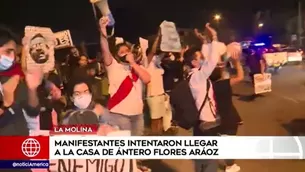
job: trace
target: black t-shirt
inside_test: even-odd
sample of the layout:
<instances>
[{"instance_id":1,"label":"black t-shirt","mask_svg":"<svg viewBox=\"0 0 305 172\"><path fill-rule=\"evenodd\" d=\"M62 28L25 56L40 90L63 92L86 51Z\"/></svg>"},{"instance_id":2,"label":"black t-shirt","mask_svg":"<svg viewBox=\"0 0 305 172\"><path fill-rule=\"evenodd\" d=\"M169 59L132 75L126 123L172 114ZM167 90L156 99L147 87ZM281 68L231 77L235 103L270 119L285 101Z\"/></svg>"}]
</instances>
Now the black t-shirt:
<instances>
[{"instance_id":1,"label":"black t-shirt","mask_svg":"<svg viewBox=\"0 0 305 172\"><path fill-rule=\"evenodd\" d=\"M214 95L215 93L216 107L218 112L221 118L221 128L222 132L225 132L232 129L232 128L236 128L236 127L241 120L241 119L235 107L234 106L232 99L232 89L230 83L230 79L224 79L226 80L221 80L214 82L213 83Z\"/></svg>"},{"instance_id":2,"label":"black t-shirt","mask_svg":"<svg viewBox=\"0 0 305 172\"><path fill-rule=\"evenodd\" d=\"M28 116L34 117L39 115L39 111L41 107L33 108L26 104L13 104L9 109L5 110L3 114L1 115L0 116L0 136L28 136L29 134L29 130L27 126L27 122L24 116L22 109L26 112Z\"/></svg>"},{"instance_id":3,"label":"black t-shirt","mask_svg":"<svg viewBox=\"0 0 305 172\"><path fill-rule=\"evenodd\" d=\"M165 91L169 91L173 89L176 83L183 79L183 65L181 62L177 61L171 61L167 60L162 62L161 65L164 70L163 79L163 83Z\"/></svg>"}]
</instances>

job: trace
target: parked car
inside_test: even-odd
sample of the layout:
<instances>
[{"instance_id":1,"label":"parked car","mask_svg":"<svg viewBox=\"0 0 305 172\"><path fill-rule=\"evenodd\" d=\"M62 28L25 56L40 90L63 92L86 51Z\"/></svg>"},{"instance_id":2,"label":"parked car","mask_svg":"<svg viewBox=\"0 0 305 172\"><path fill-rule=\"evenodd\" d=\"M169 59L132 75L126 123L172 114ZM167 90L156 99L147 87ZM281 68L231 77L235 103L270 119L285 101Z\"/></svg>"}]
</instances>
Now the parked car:
<instances>
[{"instance_id":1,"label":"parked car","mask_svg":"<svg viewBox=\"0 0 305 172\"><path fill-rule=\"evenodd\" d=\"M281 51L287 52L287 58L288 62L299 63L301 63L303 59L303 51L299 49L291 47L289 47L284 49Z\"/></svg>"}]
</instances>

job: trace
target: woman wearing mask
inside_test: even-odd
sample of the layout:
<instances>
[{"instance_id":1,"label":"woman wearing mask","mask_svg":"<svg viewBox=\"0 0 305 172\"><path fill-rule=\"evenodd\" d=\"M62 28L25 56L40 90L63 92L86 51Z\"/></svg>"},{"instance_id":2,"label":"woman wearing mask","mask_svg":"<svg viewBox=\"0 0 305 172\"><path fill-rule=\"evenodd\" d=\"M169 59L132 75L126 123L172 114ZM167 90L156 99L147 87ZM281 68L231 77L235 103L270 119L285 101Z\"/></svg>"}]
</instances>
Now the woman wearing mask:
<instances>
[{"instance_id":1,"label":"woman wearing mask","mask_svg":"<svg viewBox=\"0 0 305 172\"><path fill-rule=\"evenodd\" d=\"M224 66L219 66L215 68L210 77L213 86L216 102L217 110L221 118L221 124L219 128L219 132L223 135L236 135L238 127L241 121L241 119L233 103L232 98L232 86L238 83L243 80L244 74L242 66L239 58L241 54L241 50L239 48L239 43L232 43L227 46L227 53L231 58L233 64L237 72L236 76L232 76L229 78L224 78L223 75L224 70ZM240 167L234 163L234 160L225 160L226 166L226 172L236 172L240 170Z\"/></svg>"}]
</instances>

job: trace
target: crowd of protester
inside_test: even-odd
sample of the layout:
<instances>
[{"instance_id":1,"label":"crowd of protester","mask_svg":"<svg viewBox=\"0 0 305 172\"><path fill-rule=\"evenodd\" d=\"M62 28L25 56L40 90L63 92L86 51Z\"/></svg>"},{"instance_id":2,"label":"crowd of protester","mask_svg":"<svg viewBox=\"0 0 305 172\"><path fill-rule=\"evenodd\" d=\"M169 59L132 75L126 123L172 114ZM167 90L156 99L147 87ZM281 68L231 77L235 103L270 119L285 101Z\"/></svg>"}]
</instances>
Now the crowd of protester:
<instances>
[{"instance_id":1,"label":"crowd of protester","mask_svg":"<svg viewBox=\"0 0 305 172\"><path fill-rule=\"evenodd\" d=\"M101 57L92 59L88 57L86 52L73 46L63 61L56 63L54 70L45 75L42 71L27 71L22 50L18 53L17 48L20 42L10 30L5 28L0 28L0 77L1 81L0 134L13 136L22 135L29 135L29 130L50 130L57 125L80 124L95 124L103 126L105 130L130 130L133 136L152 135L156 136L167 135L177 135L178 126L185 128L193 128L193 136L211 136L236 135L238 126L243 123L232 101L232 86L243 80L244 76L244 71L240 61L241 53L239 44L235 42L226 45L219 40L216 31L207 24L204 28L205 32L199 32L196 28L194 32L203 45L193 46L184 46L181 53L167 52L161 51L159 47L162 37L160 30L151 45L146 50L142 50L140 54L135 54L128 43L121 43L113 46L108 42L107 29L109 22L108 18L100 18L100 35ZM216 172L219 164L217 160L195 160L196 172ZM150 117L150 133L144 132L144 103L148 106L147 112ZM239 171L240 167L234 163L234 160L226 160L226 172L233 172ZM235 71L234 75L228 75L227 65L228 61L234 67ZM142 171L151 171L148 167L138 165ZM196 112L190 113L194 105ZM109 49L115 49L114 53ZM185 109L191 110L185 113Z\"/></svg>"}]
</instances>

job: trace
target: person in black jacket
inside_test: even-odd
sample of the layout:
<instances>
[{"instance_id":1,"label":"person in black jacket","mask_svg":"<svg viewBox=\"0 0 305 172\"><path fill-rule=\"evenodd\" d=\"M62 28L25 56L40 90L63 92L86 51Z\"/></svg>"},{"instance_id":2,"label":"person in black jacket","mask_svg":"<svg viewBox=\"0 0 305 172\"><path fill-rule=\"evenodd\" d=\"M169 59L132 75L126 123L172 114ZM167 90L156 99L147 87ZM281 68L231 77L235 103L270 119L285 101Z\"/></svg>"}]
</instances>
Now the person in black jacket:
<instances>
[{"instance_id":1,"label":"person in black jacket","mask_svg":"<svg viewBox=\"0 0 305 172\"><path fill-rule=\"evenodd\" d=\"M25 76L26 81L28 88L28 98L27 102L15 103L14 97L14 93L20 79L20 75L14 75L9 78L5 83L0 83L0 91L2 99L0 103L0 136L7 135L5 136L29 135L29 131L27 127L27 123L24 116L24 112L29 116L38 116L39 112L39 103L36 90L38 86L41 83L42 73L41 71L26 72ZM8 29L4 28L0 28L0 72L9 70L13 65L15 63L17 39L15 39L14 34Z\"/></svg>"}]
</instances>

